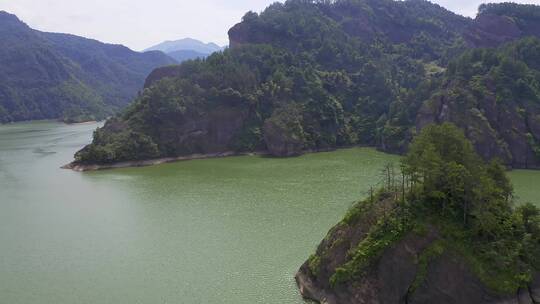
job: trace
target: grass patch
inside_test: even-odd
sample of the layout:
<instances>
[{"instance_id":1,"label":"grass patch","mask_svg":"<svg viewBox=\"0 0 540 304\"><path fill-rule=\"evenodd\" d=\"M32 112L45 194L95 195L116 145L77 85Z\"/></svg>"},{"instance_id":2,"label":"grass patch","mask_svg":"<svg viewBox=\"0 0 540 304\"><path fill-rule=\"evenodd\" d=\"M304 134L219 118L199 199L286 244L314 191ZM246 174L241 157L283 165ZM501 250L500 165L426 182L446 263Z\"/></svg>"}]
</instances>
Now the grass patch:
<instances>
[{"instance_id":1,"label":"grass patch","mask_svg":"<svg viewBox=\"0 0 540 304\"><path fill-rule=\"evenodd\" d=\"M429 263L437 258L443 254L447 247L445 242L441 240L436 240L438 241L433 242L429 247L424 250L418 259L418 270L414 281L409 290L409 292L413 292L419 287L423 284L427 276Z\"/></svg>"},{"instance_id":2,"label":"grass patch","mask_svg":"<svg viewBox=\"0 0 540 304\"><path fill-rule=\"evenodd\" d=\"M333 286L349 281L361 275L366 268L383 254L385 250L403 238L404 235L412 229L412 225L409 217L402 214L398 214L398 211L394 211L389 215L380 219L372 228L364 240L361 241L354 249L349 252L349 261L337 269L330 279L330 284Z\"/></svg>"}]
</instances>

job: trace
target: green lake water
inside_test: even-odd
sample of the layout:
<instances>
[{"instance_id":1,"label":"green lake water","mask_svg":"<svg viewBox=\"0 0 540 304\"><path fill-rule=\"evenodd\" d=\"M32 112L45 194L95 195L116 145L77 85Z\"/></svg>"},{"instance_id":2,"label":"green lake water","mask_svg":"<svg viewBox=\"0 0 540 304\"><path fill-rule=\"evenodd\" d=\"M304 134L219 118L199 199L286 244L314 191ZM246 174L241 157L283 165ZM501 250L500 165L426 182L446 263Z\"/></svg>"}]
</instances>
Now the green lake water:
<instances>
[{"instance_id":1,"label":"green lake water","mask_svg":"<svg viewBox=\"0 0 540 304\"><path fill-rule=\"evenodd\" d=\"M399 158L369 149L356 148L286 159L251 156L181 162L150 167L79 173L58 168L70 161L74 152L89 142L96 124L70 126L52 122L36 122L0 126L0 303L19 304L42 303L67 304L79 303L144 304L165 303L208 304L303 303L294 283L294 274L331 227L339 221L354 201L366 194L370 186L379 182L381 166ZM540 172L528 171L511 172L520 200L540 201Z\"/></svg>"}]
</instances>

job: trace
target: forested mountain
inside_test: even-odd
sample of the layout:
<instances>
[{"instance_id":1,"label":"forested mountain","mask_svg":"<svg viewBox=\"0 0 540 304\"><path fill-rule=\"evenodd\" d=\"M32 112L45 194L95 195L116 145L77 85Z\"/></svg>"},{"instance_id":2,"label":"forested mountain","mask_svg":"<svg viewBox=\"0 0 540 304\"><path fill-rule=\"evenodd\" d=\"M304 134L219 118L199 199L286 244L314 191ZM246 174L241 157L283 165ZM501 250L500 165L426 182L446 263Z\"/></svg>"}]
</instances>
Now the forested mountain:
<instances>
[{"instance_id":1,"label":"forested mountain","mask_svg":"<svg viewBox=\"0 0 540 304\"><path fill-rule=\"evenodd\" d=\"M475 20L460 16L427 1L358 0L318 1L290 0L284 3L273 4L260 14L249 12L244 16L243 21L229 31L231 48L202 60L189 61L181 65L156 69L147 79L145 92L126 111L110 120L105 127L97 131L93 143L76 155L77 163L103 163L159 157L230 151L248 151L263 150L278 156L298 155L305 150L319 150L354 144L372 145L389 152L405 152L413 135L428 122L452 121L466 129L466 133L486 158L499 157L514 167L536 167L540 165L537 143L540 137L535 128L539 92L537 84L538 67L534 59L537 39L532 37L509 46L502 43L537 34L529 27L539 20L536 15L540 7L503 4L484 6ZM493 27L486 27L482 19L486 14L503 17L521 30L500 41L492 41ZM511 119L513 131L504 130L508 125L498 127L482 118L505 116L506 110L518 114ZM456 97L452 88L468 92L469 102ZM488 109L482 101L494 99L498 104ZM488 44L500 49L470 50ZM472 70L465 75L461 69L469 64ZM479 86L484 87L482 96L473 91ZM451 107L440 102L441 98L452 103ZM512 84L505 83L506 76L512 78ZM445 115L448 109L455 109L452 115ZM522 50L522 54L513 54L511 50ZM510 147L518 143L520 148Z\"/></svg>"},{"instance_id":2,"label":"forested mountain","mask_svg":"<svg viewBox=\"0 0 540 304\"><path fill-rule=\"evenodd\" d=\"M209 54L204 53L200 53L196 51L188 50L178 50L166 54L180 63L189 60L198 59L202 59L208 56Z\"/></svg>"},{"instance_id":3,"label":"forested mountain","mask_svg":"<svg viewBox=\"0 0 540 304\"><path fill-rule=\"evenodd\" d=\"M0 39L2 43L0 50L0 122L39 119L61 119L65 121L81 121L105 118L129 103L141 89L147 74L157 67L175 63L175 61L160 52L137 53L123 46L106 44L72 35L40 32L30 28L15 16L4 12L0 12Z\"/></svg>"},{"instance_id":4,"label":"forested mountain","mask_svg":"<svg viewBox=\"0 0 540 304\"><path fill-rule=\"evenodd\" d=\"M449 121L463 128L476 147L478 152L485 158L498 158L517 167L535 167L539 166L540 148L540 40L536 38L526 38L496 49L477 49L468 51L450 64L439 88L422 106L417 116L418 130L431 123L438 123Z\"/></svg>"},{"instance_id":5,"label":"forested mountain","mask_svg":"<svg viewBox=\"0 0 540 304\"><path fill-rule=\"evenodd\" d=\"M540 13L537 5L525 5L506 2L498 4L484 4L479 7L479 14L472 24L464 34L470 44L477 47L496 47L502 43L529 36L540 36Z\"/></svg>"},{"instance_id":6,"label":"forested mountain","mask_svg":"<svg viewBox=\"0 0 540 304\"><path fill-rule=\"evenodd\" d=\"M195 39L189 38L185 38L180 40L170 41L166 41L154 46L147 49L144 51L153 51L157 50L165 53L179 62L183 62L183 61L201 58L202 59L215 52L225 49L214 43L205 43Z\"/></svg>"}]
</instances>

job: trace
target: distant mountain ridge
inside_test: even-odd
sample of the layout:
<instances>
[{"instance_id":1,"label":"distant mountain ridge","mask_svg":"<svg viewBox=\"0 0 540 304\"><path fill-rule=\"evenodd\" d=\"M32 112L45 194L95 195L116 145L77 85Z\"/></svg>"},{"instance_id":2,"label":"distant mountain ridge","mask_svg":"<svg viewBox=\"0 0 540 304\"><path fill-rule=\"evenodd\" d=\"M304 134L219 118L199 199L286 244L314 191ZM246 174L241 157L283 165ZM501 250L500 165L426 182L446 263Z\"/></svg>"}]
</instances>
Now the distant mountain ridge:
<instances>
[{"instance_id":1,"label":"distant mountain ridge","mask_svg":"<svg viewBox=\"0 0 540 304\"><path fill-rule=\"evenodd\" d=\"M127 105L142 87L146 76L155 68L176 63L176 61L160 52L137 53L124 46L107 44L94 40L67 34L41 32L32 29L15 16L4 11L0 11L0 38L3 42L3 46L0 50L0 122L5 122L40 119L61 119L68 122L102 119Z\"/></svg>"},{"instance_id":2,"label":"distant mountain ridge","mask_svg":"<svg viewBox=\"0 0 540 304\"><path fill-rule=\"evenodd\" d=\"M195 39L189 38L186 38L173 41L166 41L151 47L144 51L160 51L165 53L176 60L180 62L192 59L200 58L204 58L213 53L219 51L223 50L225 48L213 43L205 43L201 41Z\"/></svg>"},{"instance_id":3,"label":"distant mountain ridge","mask_svg":"<svg viewBox=\"0 0 540 304\"><path fill-rule=\"evenodd\" d=\"M205 53L207 54L224 49L216 44L211 42L207 43L191 38L185 38L181 39L172 41L166 41L146 49L143 51L153 51L158 50L167 53L176 51L181 50L192 50L201 53Z\"/></svg>"},{"instance_id":4,"label":"distant mountain ridge","mask_svg":"<svg viewBox=\"0 0 540 304\"><path fill-rule=\"evenodd\" d=\"M183 62L188 60L207 57L209 54L197 52L198 51L188 50L178 50L168 53L167 54L167 55L179 62Z\"/></svg>"}]
</instances>

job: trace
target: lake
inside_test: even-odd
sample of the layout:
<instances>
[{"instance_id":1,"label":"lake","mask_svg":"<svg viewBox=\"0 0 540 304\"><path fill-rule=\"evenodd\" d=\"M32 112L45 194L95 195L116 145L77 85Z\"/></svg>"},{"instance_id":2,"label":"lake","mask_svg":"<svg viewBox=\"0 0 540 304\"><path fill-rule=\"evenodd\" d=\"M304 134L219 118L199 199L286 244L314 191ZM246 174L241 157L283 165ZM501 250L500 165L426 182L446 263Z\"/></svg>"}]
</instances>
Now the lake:
<instances>
[{"instance_id":1,"label":"lake","mask_svg":"<svg viewBox=\"0 0 540 304\"><path fill-rule=\"evenodd\" d=\"M381 179L380 170L385 163L397 161L398 157L362 147L285 159L253 156L187 161L148 167L81 173L59 168L72 160L73 153L89 142L97 124L67 125L54 122L33 122L0 126L0 292L2 303L53 303L57 304L90 303L199 303L204 304L303 303L294 283L294 275L299 266L306 260L329 229L340 220L348 208ZM513 171L511 175L520 201L540 201L540 171Z\"/></svg>"}]
</instances>

